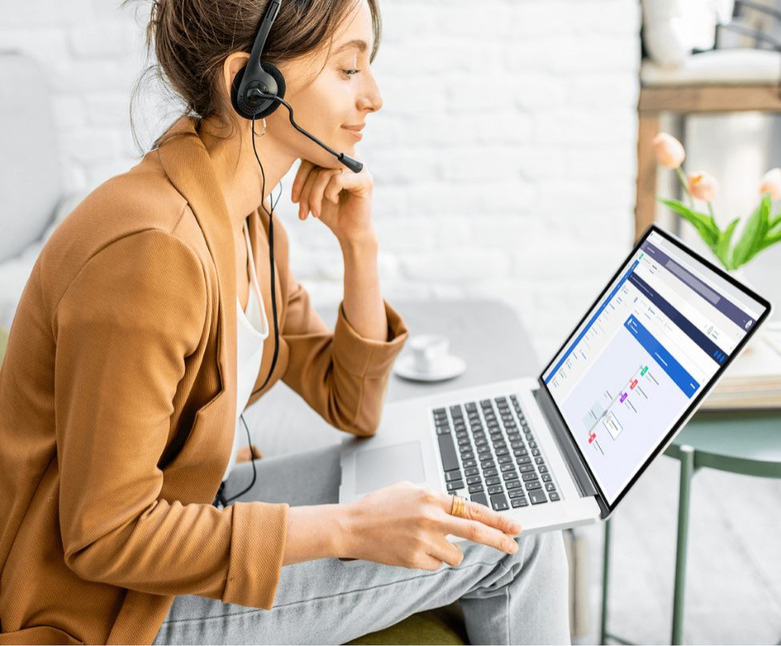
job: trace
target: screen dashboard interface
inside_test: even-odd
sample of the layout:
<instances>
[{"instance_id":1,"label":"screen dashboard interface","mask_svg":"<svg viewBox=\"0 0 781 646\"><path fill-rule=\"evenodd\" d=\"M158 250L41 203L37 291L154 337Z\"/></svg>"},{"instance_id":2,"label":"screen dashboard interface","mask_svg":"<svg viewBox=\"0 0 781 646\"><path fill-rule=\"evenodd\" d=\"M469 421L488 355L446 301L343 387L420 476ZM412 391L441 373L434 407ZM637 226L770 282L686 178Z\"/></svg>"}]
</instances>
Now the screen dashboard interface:
<instances>
[{"instance_id":1,"label":"screen dashboard interface","mask_svg":"<svg viewBox=\"0 0 781 646\"><path fill-rule=\"evenodd\" d=\"M542 376L609 504L612 504L708 383L764 313L766 308L653 230Z\"/></svg>"}]
</instances>

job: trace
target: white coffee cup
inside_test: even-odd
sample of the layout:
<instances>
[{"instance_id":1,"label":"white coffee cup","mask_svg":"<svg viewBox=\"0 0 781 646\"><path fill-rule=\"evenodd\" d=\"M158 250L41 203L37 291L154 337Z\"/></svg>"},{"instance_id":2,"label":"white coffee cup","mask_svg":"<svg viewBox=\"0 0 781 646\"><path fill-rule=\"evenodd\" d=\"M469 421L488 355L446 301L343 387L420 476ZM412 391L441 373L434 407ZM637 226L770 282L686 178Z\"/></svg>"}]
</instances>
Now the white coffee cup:
<instances>
[{"instance_id":1,"label":"white coffee cup","mask_svg":"<svg viewBox=\"0 0 781 646\"><path fill-rule=\"evenodd\" d=\"M417 335L409 338L407 344L413 356L415 369L419 372L424 373L432 372L448 355L449 345L449 339L443 335L435 334L429 334L427 335Z\"/></svg>"}]
</instances>

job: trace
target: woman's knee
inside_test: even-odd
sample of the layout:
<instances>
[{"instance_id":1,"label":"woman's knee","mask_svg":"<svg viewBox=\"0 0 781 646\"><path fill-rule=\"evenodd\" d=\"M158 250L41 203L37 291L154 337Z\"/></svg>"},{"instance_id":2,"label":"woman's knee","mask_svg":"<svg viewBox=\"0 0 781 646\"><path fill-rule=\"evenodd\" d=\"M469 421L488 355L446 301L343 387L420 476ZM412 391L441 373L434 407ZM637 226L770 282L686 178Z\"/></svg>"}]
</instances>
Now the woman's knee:
<instances>
[{"instance_id":1,"label":"woman's knee","mask_svg":"<svg viewBox=\"0 0 781 646\"><path fill-rule=\"evenodd\" d=\"M522 555L522 567L527 570L538 571L540 575L550 579L564 581L568 575L568 563L562 530L557 530L527 535L521 539L522 543L519 551Z\"/></svg>"}]
</instances>

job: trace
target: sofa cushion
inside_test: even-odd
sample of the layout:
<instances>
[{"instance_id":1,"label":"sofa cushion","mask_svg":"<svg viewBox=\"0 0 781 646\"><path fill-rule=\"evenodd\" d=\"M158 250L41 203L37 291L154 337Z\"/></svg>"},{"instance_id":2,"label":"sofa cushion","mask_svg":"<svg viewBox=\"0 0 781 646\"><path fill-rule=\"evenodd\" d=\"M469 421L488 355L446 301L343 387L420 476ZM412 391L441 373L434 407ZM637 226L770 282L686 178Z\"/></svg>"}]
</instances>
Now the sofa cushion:
<instances>
[{"instance_id":1,"label":"sofa cushion","mask_svg":"<svg viewBox=\"0 0 781 646\"><path fill-rule=\"evenodd\" d=\"M33 242L39 239L52 218L62 193L62 181L55 119L46 84L46 75L37 61L28 55L15 51L0 52L0 123L3 133L3 142L0 148L0 193L3 197L3 234L0 238L0 263L19 254Z\"/></svg>"},{"instance_id":2,"label":"sofa cushion","mask_svg":"<svg viewBox=\"0 0 781 646\"><path fill-rule=\"evenodd\" d=\"M0 364L1 366L5 353L7 344L8 332L4 328L0 328Z\"/></svg>"},{"instance_id":3,"label":"sofa cushion","mask_svg":"<svg viewBox=\"0 0 781 646\"><path fill-rule=\"evenodd\" d=\"M469 644L464 621L463 612L458 601L447 606L414 614L400 622L385 629L352 640L347 643L351 645L392 644Z\"/></svg>"}]
</instances>

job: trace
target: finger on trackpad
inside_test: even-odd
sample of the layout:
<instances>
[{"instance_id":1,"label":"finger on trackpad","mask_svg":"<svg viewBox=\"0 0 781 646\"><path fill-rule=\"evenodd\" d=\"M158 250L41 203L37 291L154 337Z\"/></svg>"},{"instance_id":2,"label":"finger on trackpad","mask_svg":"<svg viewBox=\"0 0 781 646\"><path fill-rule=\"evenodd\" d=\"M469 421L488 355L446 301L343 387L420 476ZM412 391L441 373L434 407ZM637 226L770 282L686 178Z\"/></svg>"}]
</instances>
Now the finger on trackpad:
<instances>
[{"instance_id":1,"label":"finger on trackpad","mask_svg":"<svg viewBox=\"0 0 781 646\"><path fill-rule=\"evenodd\" d=\"M414 483L420 483L425 481L425 476L420 441L414 441L406 443L378 448L358 452L356 456L356 493L366 493L381 488L402 480L408 480Z\"/></svg>"}]
</instances>

